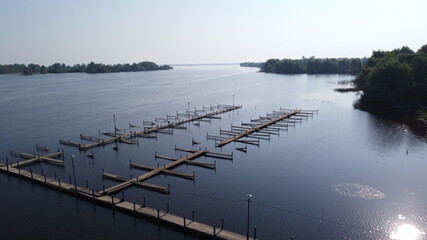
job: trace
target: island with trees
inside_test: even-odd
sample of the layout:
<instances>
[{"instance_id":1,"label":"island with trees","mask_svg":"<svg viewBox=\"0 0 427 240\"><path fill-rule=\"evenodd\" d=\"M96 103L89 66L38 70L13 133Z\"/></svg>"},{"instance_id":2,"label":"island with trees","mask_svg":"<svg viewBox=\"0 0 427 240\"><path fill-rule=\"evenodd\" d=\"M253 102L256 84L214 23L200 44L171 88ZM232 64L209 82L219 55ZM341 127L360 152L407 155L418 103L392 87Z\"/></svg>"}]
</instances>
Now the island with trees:
<instances>
[{"instance_id":1,"label":"island with trees","mask_svg":"<svg viewBox=\"0 0 427 240\"><path fill-rule=\"evenodd\" d=\"M100 63L96 63L92 62L88 64L76 64L72 66L69 66L63 63L55 63L47 67L43 65L41 66L38 64L16 64L0 65L0 74L6 74L21 73L24 75L30 75L36 73L44 74L51 73L70 73L74 72L89 73L100 73L123 72L133 72L146 71L165 70L174 69L168 65L158 65L153 62L143 61L144 62L129 64L117 64L109 65Z\"/></svg>"}]
</instances>

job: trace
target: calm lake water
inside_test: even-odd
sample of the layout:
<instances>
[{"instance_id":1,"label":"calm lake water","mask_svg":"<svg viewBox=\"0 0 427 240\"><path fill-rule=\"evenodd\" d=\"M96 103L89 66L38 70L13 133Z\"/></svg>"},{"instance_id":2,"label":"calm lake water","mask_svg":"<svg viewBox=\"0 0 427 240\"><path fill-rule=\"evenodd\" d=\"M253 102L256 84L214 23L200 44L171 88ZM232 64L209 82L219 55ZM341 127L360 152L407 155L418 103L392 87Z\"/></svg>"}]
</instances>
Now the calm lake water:
<instances>
[{"instance_id":1,"label":"calm lake water","mask_svg":"<svg viewBox=\"0 0 427 240\"><path fill-rule=\"evenodd\" d=\"M71 154L75 155L76 178L78 185L85 186L88 179L89 188L100 189L116 184L101 177L102 170L128 177L140 175L145 171L129 168L129 161L156 167L169 161L154 158L155 153L175 157L185 153L174 152L174 146L192 149L191 138L201 142L200 146L215 151L234 152L234 161L216 159L217 169L212 170L182 165L176 171L196 173L196 182L168 176L158 176L147 182L171 187L170 196L131 187L125 191L125 199L142 203L144 196L148 206L165 210L169 202L171 213L190 218L193 209L197 221L218 226L224 217L226 229L245 235L247 204L245 194L253 194L251 206L251 227L256 226L259 239L329 239L409 239L413 235L418 235L418 239L426 238L427 217L427 143L413 134L406 126L385 120L352 107L356 93L334 93L333 88L347 86L342 82L354 79L348 75L281 75L258 73L256 68L241 68L237 66L178 66L169 71L126 73L96 74L0 75L0 155L2 164L11 151L43 154L35 149L36 143L65 150L65 168L43 164L33 165L31 170L53 177L55 173L66 182L72 173ZM12 176L0 173L0 232L3 239L198 239L180 232L98 206ZM173 135L159 135L157 139L140 139L140 145L119 144L119 151L114 151L112 145L94 149L95 158L91 159L77 149L59 144L59 138L80 141L79 133L98 136L98 131L113 131L113 113L119 126L129 131L129 123L142 126L142 121L186 111L189 101L191 109L218 104L233 104L233 93L235 103L243 105L242 109L221 115L223 119L200 123L200 127L190 124L188 130L175 130ZM318 109L319 113L268 141L261 141L260 146L248 146L247 153L236 151L243 144L233 143L216 150L214 142L206 139L206 133L219 136L219 130L248 121L280 108ZM196 161L211 162L215 159L202 159ZM18 160L9 156L10 163Z\"/></svg>"}]
</instances>

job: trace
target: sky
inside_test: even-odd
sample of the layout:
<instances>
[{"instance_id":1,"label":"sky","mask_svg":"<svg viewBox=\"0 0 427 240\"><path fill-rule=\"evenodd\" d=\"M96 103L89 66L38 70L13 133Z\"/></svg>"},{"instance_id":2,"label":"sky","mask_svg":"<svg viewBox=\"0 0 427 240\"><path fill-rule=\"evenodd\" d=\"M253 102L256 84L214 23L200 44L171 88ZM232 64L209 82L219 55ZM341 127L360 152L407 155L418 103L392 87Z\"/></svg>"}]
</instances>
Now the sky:
<instances>
[{"instance_id":1,"label":"sky","mask_svg":"<svg viewBox=\"0 0 427 240\"><path fill-rule=\"evenodd\" d=\"M260 62L272 58L289 58L294 59L313 56L321 58L330 57L369 57L373 50L389 50L406 46L416 51L427 42L427 0L256 0L150 0L9 0L0 0L0 9L1 34L0 41L0 64L22 63L26 64L33 63L49 65L56 62L72 65L78 63L99 62L108 64L153 61L159 64L236 63L248 61Z\"/></svg>"}]
</instances>

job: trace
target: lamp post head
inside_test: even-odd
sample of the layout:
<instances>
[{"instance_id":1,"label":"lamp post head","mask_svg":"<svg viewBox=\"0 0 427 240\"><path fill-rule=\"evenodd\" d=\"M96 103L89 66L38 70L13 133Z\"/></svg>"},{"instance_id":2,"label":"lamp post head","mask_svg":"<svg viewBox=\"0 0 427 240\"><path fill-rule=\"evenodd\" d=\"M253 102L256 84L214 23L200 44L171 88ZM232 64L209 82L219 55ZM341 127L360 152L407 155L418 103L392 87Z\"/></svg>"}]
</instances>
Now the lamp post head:
<instances>
[{"instance_id":1,"label":"lamp post head","mask_svg":"<svg viewBox=\"0 0 427 240\"><path fill-rule=\"evenodd\" d=\"M252 197L252 195L250 194L248 194L246 195L247 199L251 199Z\"/></svg>"},{"instance_id":2,"label":"lamp post head","mask_svg":"<svg viewBox=\"0 0 427 240\"><path fill-rule=\"evenodd\" d=\"M71 155L71 158L74 159L75 157L75 155Z\"/></svg>"}]
</instances>

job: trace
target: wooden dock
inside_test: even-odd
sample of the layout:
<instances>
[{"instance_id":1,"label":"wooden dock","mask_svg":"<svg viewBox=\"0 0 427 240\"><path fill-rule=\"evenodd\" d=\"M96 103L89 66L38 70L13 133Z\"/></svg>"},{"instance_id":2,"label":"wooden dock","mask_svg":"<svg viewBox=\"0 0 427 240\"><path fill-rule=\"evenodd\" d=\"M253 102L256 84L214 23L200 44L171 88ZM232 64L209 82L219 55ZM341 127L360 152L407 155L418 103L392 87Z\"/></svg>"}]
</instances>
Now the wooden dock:
<instances>
[{"instance_id":1,"label":"wooden dock","mask_svg":"<svg viewBox=\"0 0 427 240\"><path fill-rule=\"evenodd\" d=\"M199 235L205 238L221 239L226 240L243 240L248 238L246 236L195 221L194 217L189 219L175 215L163 210L151 208L145 205L137 204L134 202L129 202L123 199L103 194L110 193L123 189L129 184L139 183L148 187L149 184L138 182L147 179L162 172L169 174L176 175L176 173L168 169L203 155L223 156L229 158L228 154L210 152L206 150L190 150L177 148L177 150L189 152L192 153L171 163L166 166L157 168L143 167L151 171L137 178L129 179L112 174L104 173L104 176L117 181L121 181L122 183L101 193L93 190L81 187L71 183L67 183L63 182L59 179L55 179L29 171L20 169L21 165L9 164L0 164L0 171L23 178L56 190L68 193L72 195L105 207L139 217L168 226L172 226L181 231ZM17 155L21 156L25 156L30 160L38 160L29 162L29 165L41 160L51 159L49 157L61 156L63 152L57 152L48 155L29 158L35 155L20 153ZM141 167L140 165L132 164L136 167ZM181 176L190 176L185 174ZM254 240L252 237L248 239Z\"/></svg>"},{"instance_id":2,"label":"wooden dock","mask_svg":"<svg viewBox=\"0 0 427 240\"><path fill-rule=\"evenodd\" d=\"M157 191L167 193L170 191L164 187L156 185L152 185L148 186L141 185L142 182L160 174L171 175L190 179L194 179L194 174L183 173L172 171L172 169L182 164L187 164L202 167L208 168L215 169L216 165L215 163L207 163L197 162L193 160L203 156L231 160L233 156L232 154L228 154L213 152L206 150L192 150L180 148L175 148L175 150L182 151L190 153L180 158L174 158L160 155L156 154L155 157L164 159L172 161L171 163L165 164L156 168L130 163L131 167L147 170L149 171L144 174L131 179L127 179L113 174L108 174L104 173L104 177L107 177L118 181L122 183L113 186L102 191L101 194L106 195L110 195L129 187L133 185L138 185L138 186Z\"/></svg>"},{"instance_id":3,"label":"wooden dock","mask_svg":"<svg viewBox=\"0 0 427 240\"><path fill-rule=\"evenodd\" d=\"M110 138L104 139L93 137L88 136L81 134L81 138L85 139L98 140L95 142L86 144L74 142L67 140L60 139L60 144L78 147L82 150L86 150L92 148L101 146L122 140L123 142L127 142L123 139L130 138L140 136L148 136L152 137L151 133L165 133L172 134L172 129L176 128L181 129L185 128L183 124L194 121L202 121L208 119L216 118L216 115L235 110L240 108L243 106L224 106L223 109L200 115L195 114L190 117L188 114L188 119L181 120L174 122L170 122L165 118L156 118L156 122L160 121L166 124L145 128L144 130L127 133L119 134L120 135L115 134ZM153 122L149 122L150 124ZM168 116L170 118L172 117Z\"/></svg>"},{"instance_id":4,"label":"wooden dock","mask_svg":"<svg viewBox=\"0 0 427 240\"><path fill-rule=\"evenodd\" d=\"M225 138L221 136L215 136L207 134L207 139L211 139L216 141L216 146L221 147L233 142L238 142L251 145L259 145L259 140L270 140L270 134L278 135L281 130L287 130L288 126L295 126L295 122L302 122L302 120L307 118L315 112L317 113L317 110L311 110L285 109L281 108L280 111L274 111L271 114L267 113L266 116L261 116L257 119L251 119L250 123L242 123L241 126L237 126L231 125L231 131L220 129L220 135L224 135L229 136ZM243 147L238 149L244 149Z\"/></svg>"}]
</instances>

